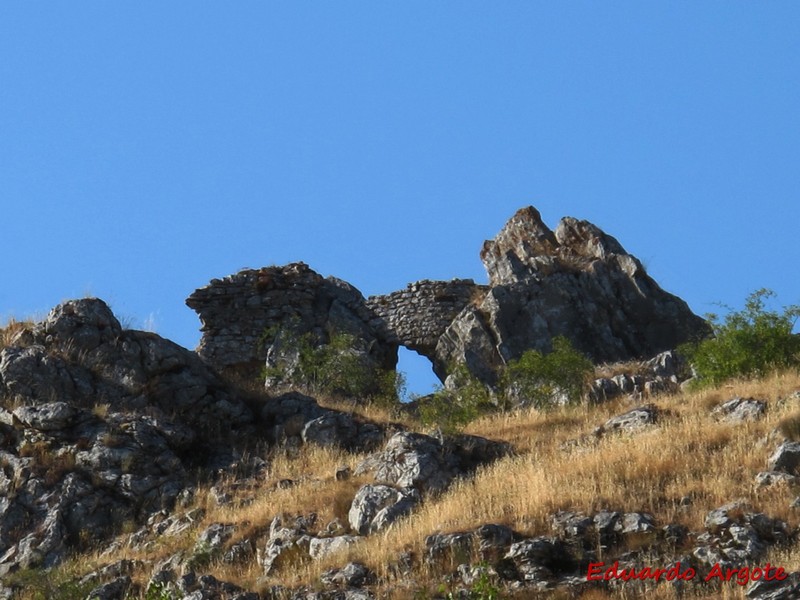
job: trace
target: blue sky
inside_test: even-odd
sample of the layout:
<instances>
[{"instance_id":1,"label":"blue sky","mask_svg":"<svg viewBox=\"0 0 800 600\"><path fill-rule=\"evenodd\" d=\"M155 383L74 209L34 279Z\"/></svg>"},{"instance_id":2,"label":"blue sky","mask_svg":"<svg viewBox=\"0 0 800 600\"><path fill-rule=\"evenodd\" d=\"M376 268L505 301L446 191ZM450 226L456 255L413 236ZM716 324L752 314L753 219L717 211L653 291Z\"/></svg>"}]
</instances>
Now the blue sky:
<instances>
[{"instance_id":1,"label":"blue sky","mask_svg":"<svg viewBox=\"0 0 800 600\"><path fill-rule=\"evenodd\" d=\"M762 286L776 290L780 304L800 303L798 224L800 220L800 6L795 2L400 2L83 2L77 3L3 3L0 7L0 205L4 224L0 257L0 318L41 315L62 300L91 294L107 300L121 318L193 348L199 339L199 320L182 302L197 286L240 269L302 260L321 273L347 279L367 295L393 291L416 279L464 277L487 280L478 256L482 240L493 237L515 210L532 203L552 227L564 214L590 220L618 238L664 288L683 297L698 314L714 310L716 300L739 306L747 293ZM432 379L413 367L410 387L424 392Z\"/></svg>"}]
</instances>

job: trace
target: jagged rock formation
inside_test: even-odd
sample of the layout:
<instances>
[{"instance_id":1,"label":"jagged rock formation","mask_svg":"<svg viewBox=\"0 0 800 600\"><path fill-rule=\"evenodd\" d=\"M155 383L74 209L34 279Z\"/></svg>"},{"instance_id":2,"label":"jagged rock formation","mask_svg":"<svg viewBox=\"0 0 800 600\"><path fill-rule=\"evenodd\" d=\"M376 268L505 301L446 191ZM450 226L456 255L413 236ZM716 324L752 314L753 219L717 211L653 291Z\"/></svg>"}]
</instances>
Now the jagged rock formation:
<instances>
[{"instance_id":1,"label":"jagged rock formation","mask_svg":"<svg viewBox=\"0 0 800 600\"><path fill-rule=\"evenodd\" d=\"M480 255L490 277L490 286L476 285L472 280L420 281L387 295L364 298L353 286L333 278L323 278L302 263L246 271L215 281L191 295L186 303L200 314L204 335L197 352L217 368L246 367L255 372L264 364L291 369L293 359L277 339L264 339L264 332L276 327L293 329L299 333L313 332L321 344L333 330L351 332L359 342L359 350L385 369L396 365L396 345L403 345L431 359L436 374L444 381L450 366L463 362L478 379L493 385L501 367L531 348L549 352L553 336L565 336L580 350L599 363L649 357L692 339L708 335L711 329L678 298L662 290L636 258L626 252L618 241L588 222L566 217L553 232L545 226L533 206L517 211L494 240L486 242Z\"/></svg>"},{"instance_id":2,"label":"jagged rock formation","mask_svg":"<svg viewBox=\"0 0 800 600\"><path fill-rule=\"evenodd\" d=\"M490 287L483 302L465 308L448 328L437 345L434 367L439 374L447 364L465 362L472 372L484 381L493 382L499 367L531 348L549 352L552 337L565 336L577 348L598 362L611 362L652 356L710 332L708 325L693 313L682 300L664 291L646 273L640 262L622 248L618 241L590 223L569 217L562 219L555 231L548 230L535 208L529 207L517 212L494 240L485 242L481 256L490 278Z\"/></svg>"},{"instance_id":3,"label":"jagged rock formation","mask_svg":"<svg viewBox=\"0 0 800 600\"><path fill-rule=\"evenodd\" d=\"M324 278L303 263L295 263L280 267L268 267L256 270L245 270L225 278L212 280L210 284L195 291L185 302L200 314L203 334L197 353L219 371L234 369L257 376L268 358L274 366L294 360L291 349L283 348L275 335L278 331L290 331L296 336L310 334L318 344L327 343L332 332L349 333L358 341L359 349L376 367L393 369L397 361L397 345L389 341L391 335L385 328L383 322L369 310L361 293L350 284L332 277Z\"/></svg>"},{"instance_id":4,"label":"jagged rock formation","mask_svg":"<svg viewBox=\"0 0 800 600\"><path fill-rule=\"evenodd\" d=\"M0 415L0 575L18 567L50 566L61 561L68 547L98 541L114 532L123 522L172 505L188 480L188 467L223 461L231 454L230 437L246 433L252 426L253 414L195 354L152 333L124 330L105 303L94 298L59 304L42 323L20 332L10 346L0 351L0 394L5 400Z\"/></svg>"}]
</instances>

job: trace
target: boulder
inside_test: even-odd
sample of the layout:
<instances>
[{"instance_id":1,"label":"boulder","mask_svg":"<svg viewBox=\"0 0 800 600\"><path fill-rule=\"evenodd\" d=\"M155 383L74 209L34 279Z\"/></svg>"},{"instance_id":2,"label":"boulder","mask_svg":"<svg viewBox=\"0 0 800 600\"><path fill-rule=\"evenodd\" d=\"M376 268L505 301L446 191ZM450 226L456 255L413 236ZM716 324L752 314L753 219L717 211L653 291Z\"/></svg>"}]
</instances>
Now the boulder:
<instances>
[{"instance_id":1,"label":"boulder","mask_svg":"<svg viewBox=\"0 0 800 600\"><path fill-rule=\"evenodd\" d=\"M454 479L472 472L480 465L487 464L509 454L511 450L509 444L497 442L476 436L462 435L439 439L423 434L408 432L398 432L390 438L382 451L371 456L357 467L356 474L361 474L372 471L376 481L396 485L403 488L414 488L423 493L438 493L447 488Z\"/></svg>"},{"instance_id":2,"label":"boulder","mask_svg":"<svg viewBox=\"0 0 800 600\"><path fill-rule=\"evenodd\" d=\"M309 545L309 554L312 559L318 560L346 549L363 539L361 536L343 535L325 538L311 538Z\"/></svg>"},{"instance_id":3,"label":"boulder","mask_svg":"<svg viewBox=\"0 0 800 600\"><path fill-rule=\"evenodd\" d=\"M800 467L800 443L787 441L782 444L778 448L768 460L768 466L771 471L779 471L794 475L800 475L797 468Z\"/></svg>"},{"instance_id":4,"label":"boulder","mask_svg":"<svg viewBox=\"0 0 800 600\"><path fill-rule=\"evenodd\" d=\"M351 562L339 569L333 569L325 572L321 578L322 582L327 585L339 586L347 588L360 588L367 584L374 582L376 578L374 573L362 563Z\"/></svg>"},{"instance_id":5,"label":"boulder","mask_svg":"<svg viewBox=\"0 0 800 600\"><path fill-rule=\"evenodd\" d=\"M359 535L363 535L384 529L401 517L406 515L419 503L419 495L415 490L411 489L404 490L381 484L363 486L357 493L351 505L348 515L348 520L352 529Z\"/></svg>"},{"instance_id":6,"label":"boulder","mask_svg":"<svg viewBox=\"0 0 800 600\"><path fill-rule=\"evenodd\" d=\"M611 418L601 426L594 430L594 434L600 436L611 433L623 432L626 433L634 433L657 423L659 415L659 410L653 405L649 405L636 408Z\"/></svg>"},{"instance_id":7,"label":"boulder","mask_svg":"<svg viewBox=\"0 0 800 600\"><path fill-rule=\"evenodd\" d=\"M767 406L766 402L750 398L743 398L737 397L723 403L712 410L711 414L721 421L736 422L754 421L759 419L764 415Z\"/></svg>"}]
</instances>

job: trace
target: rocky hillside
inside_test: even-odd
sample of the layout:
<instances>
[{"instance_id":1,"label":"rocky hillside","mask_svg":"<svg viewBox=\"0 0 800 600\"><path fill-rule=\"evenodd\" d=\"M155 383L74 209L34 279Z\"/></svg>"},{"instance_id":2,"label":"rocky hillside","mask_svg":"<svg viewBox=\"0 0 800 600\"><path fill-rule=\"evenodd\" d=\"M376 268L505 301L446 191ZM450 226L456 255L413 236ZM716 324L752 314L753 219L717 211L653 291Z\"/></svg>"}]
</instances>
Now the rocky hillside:
<instances>
[{"instance_id":1,"label":"rocky hillside","mask_svg":"<svg viewBox=\"0 0 800 600\"><path fill-rule=\"evenodd\" d=\"M0 337L0 598L201 599L533 598L681 597L778 599L800 597L800 549L797 544L800 468L800 374L788 373L703 392L688 392L682 382L690 374L671 349L710 330L682 301L661 289L619 243L591 224L566 218L551 232L532 207L519 211L481 253L491 283L421 281L386 296L367 298L345 281L320 276L303 263L245 271L212 282L187 299L203 323L203 341L194 353L154 334L124 329L105 303L95 298L64 302L39 323L8 324ZM549 350L553 336L562 335L599 364L582 403L491 412L456 434L422 424L411 410L366 396L318 393L301 364L317 351L336 344L343 332L351 345L340 351L362 369L392 373L399 344L429 356L443 380L454 363L465 364L483 385L493 388L503 367L529 349Z\"/></svg>"}]
</instances>

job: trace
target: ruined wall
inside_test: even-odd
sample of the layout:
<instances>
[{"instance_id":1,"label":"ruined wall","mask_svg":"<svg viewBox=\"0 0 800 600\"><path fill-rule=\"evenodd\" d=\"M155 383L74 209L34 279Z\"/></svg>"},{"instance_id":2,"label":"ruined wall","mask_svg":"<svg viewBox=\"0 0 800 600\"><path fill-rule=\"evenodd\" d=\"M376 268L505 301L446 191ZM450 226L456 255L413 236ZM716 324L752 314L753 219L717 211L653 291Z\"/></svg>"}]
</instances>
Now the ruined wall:
<instances>
[{"instance_id":1,"label":"ruined wall","mask_svg":"<svg viewBox=\"0 0 800 600\"><path fill-rule=\"evenodd\" d=\"M396 346L381 319L376 317L368 307L362 294L352 285L332 277L324 278L303 263L293 263L286 266L244 270L221 279L214 279L206 286L195 291L185 302L199 314L202 324L201 330L203 335L197 351L203 359L218 369L235 368L259 372L263 366L269 348L265 341L265 332L274 328L290 327L298 334L313 332L323 339L326 331L332 330L349 333L363 341L374 361L381 367L392 368L397 364Z\"/></svg>"},{"instance_id":2,"label":"ruined wall","mask_svg":"<svg viewBox=\"0 0 800 600\"><path fill-rule=\"evenodd\" d=\"M385 295L372 296L367 299L367 303L376 315L383 319L399 344L432 359L439 339L457 315L471 302L480 300L488 288L474 283L472 279L454 279L450 281L439 281L423 280L409 284L405 289Z\"/></svg>"}]
</instances>

